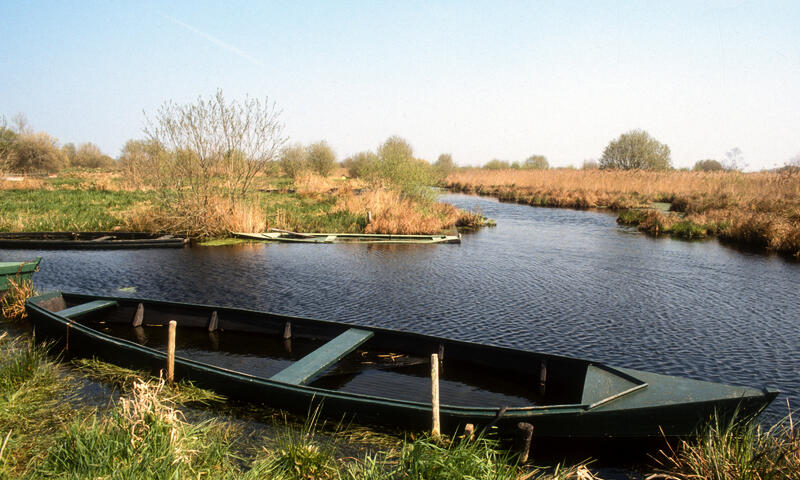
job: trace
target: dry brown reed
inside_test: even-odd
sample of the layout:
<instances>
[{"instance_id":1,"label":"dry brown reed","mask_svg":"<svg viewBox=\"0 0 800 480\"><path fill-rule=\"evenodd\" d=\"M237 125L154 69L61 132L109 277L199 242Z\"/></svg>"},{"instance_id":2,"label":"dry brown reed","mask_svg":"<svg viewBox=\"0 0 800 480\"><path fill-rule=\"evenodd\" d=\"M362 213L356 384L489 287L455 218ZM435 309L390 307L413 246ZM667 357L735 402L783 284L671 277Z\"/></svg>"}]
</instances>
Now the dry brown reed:
<instances>
[{"instance_id":1,"label":"dry brown reed","mask_svg":"<svg viewBox=\"0 0 800 480\"><path fill-rule=\"evenodd\" d=\"M185 198L168 210L162 207L145 204L137 205L123 214L123 226L130 231L155 232L162 232L187 235L199 239L223 236L232 232L261 232L266 230L268 226L264 212L255 204L239 202L233 204L227 197L213 196L204 204L197 204L193 198Z\"/></svg>"},{"instance_id":2,"label":"dry brown reed","mask_svg":"<svg viewBox=\"0 0 800 480\"><path fill-rule=\"evenodd\" d=\"M40 178L25 177L21 180L7 180L0 177L0 190L52 190L52 186Z\"/></svg>"},{"instance_id":3,"label":"dry brown reed","mask_svg":"<svg viewBox=\"0 0 800 480\"><path fill-rule=\"evenodd\" d=\"M297 193L303 195L315 195L328 193L335 189L337 186L331 177L324 177L309 171L305 171L298 174L294 181L294 185Z\"/></svg>"},{"instance_id":4,"label":"dry brown reed","mask_svg":"<svg viewBox=\"0 0 800 480\"><path fill-rule=\"evenodd\" d=\"M340 191L337 197L337 202L332 211L348 211L355 214L371 212L372 220L365 228L365 233L406 234L434 234L453 227L459 218L460 211L451 205L439 203L423 204L415 202L402 196L398 191L380 189L365 192L359 195L346 191Z\"/></svg>"},{"instance_id":5,"label":"dry brown reed","mask_svg":"<svg viewBox=\"0 0 800 480\"><path fill-rule=\"evenodd\" d=\"M26 318L27 314L25 308L25 303L27 299L35 295L36 293L30 280L19 280L12 278L8 278L8 289L4 292L0 292L0 312L4 318L11 320L20 320Z\"/></svg>"},{"instance_id":6,"label":"dry brown reed","mask_svg":"<svg viewBox=\"0 0 800 480\"><path fill-rule=\"evenodd\" d=\"M663 227L665 222L687 221L699 225L727 240L783 253L800 255L800 175L796 172L760 172L754 173L722 172L570 170L566 169L526 171L469 169L453 173L447 177L447 186L458 191L496 196L502 200L540 206L580 208L609 208L618 209L646 207L652 202L670 202L674 211L686 214L679 218L653 218L649 225ZM647 225L639 225L643 229L660 234L659 227L649 230Z\"/></svg>"}]
</instances>

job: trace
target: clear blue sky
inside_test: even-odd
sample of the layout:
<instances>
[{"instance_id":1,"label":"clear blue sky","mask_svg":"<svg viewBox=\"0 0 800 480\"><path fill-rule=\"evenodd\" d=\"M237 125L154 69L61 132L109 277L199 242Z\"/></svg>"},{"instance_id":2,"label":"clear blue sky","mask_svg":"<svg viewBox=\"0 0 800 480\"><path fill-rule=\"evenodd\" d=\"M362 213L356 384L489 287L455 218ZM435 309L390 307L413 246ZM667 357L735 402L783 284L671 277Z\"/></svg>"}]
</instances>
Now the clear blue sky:
<instances>
[{"instance_id":1,"label":"clear blue sky","mask_svg":"<svg viewBox=\"0 0 800 480\"><path fill-rule=\"evenodd\" d=\"M493 158L519 161L534 153L546 155L553 166L580 165L584 159L598 158L608 141L631 129L641 128L671 147L675 166L690 166L698 159L723 158L726 151L739 146L750 169L771 168L800 153L800 2L740 1L431 2L427 1L357 2L22 2L0 0L0 115L25 114L33 128L49 132L63 143L92 141L114 157L128 138L142 138L143 112L153 113L164 100L188 102L221 89L228 98L267 96L278 104L291 141L327 140L341 157L375 147L390 135L401 135L413 145L416 155L431 160L448 151L460 165L481 164Z\"/></svg>"}]
</instances>

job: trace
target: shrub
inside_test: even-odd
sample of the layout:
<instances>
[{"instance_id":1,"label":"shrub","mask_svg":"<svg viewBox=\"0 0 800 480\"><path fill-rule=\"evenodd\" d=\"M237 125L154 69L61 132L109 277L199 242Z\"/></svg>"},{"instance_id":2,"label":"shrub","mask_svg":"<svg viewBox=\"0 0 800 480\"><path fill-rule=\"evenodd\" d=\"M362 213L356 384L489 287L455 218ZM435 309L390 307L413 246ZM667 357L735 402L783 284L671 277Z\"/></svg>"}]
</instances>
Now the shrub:
<instances>
[{"instance_id":1,"label":"shrub","mask_svg":"<svg viewBox=\"0 0 800 480\"><path fill-rule=\"evenodd\" d=\"M158 190L161 211L184 218L169 223L182 228L176 231L195 232L202 237L207 233L226 229L225 223L210 225L209 221L223 221L226 215L241 216L244 211L252 212L248 205L248 196L255 177L271 166L285 140L282 134L283 125L278 120L279 113L274 104L248 98L241 102L226 100L219 90L216 95L206 100L199 98L196 103L181 105L170 102L163 104L153 120L148 119L145 131L150 141L164 150L162 154L152 156L153 164L144 178ZM210 207L214 212L202 213Z\"/></svg>"},{"instance_id":2,"label":"shrub","mask_svg":"<svg viewBox=\"0 0 800 480\"><path fill-rule=\"evenodd\" d=\"M107 168L115 166L112 158L107 155L103 154L99 147L90 142L88 142L80 145L71 160L71 166L89 168Z\"/></svg>"},{"instance_id":3,"label":"shrub","mask_svg":"<svg viewBox=\"0 0 800 480\"><path fill-rule=\"evenodd\" d=\"M312 171L324 177L329 176L337 166L337 162L335 153L328 143L324 141L321 141L307 146L306 153L308 165Z\"/></svg>"},{"instance_id":4,"label":"shrub","mask_svg":"<svg viewBox=\"0 0 800 480\"><path fill-rule=\"evenodd\" d=\"M375 187L382 186L399 191L402 195L421 200L431 200L434 195L430 187L435 181L431 167L428 163L423 160L413 158L413 150L407 140L394 136L387 139L378 149L377 161L370 164L365 178Z\"/></svg>"},{"instance_id":5,"label":"shrub","mask_svg":"<svg viewBox=\"0 0 800 480\"><path fill-rule=\"evenodd\" d=\"M433 165L436 172L441 178L444 178L451 172L455 169L455 164L452 158L452 155L448 153L440 154L437 160Z\"/></svg>"},{"instance_id":6,"label":"shrub","mask_svg":"<svg viewBox=\"0 0 800 480\"><path fill-rule=\"evenodd\" d=\"M70 142L62 146L61 150L65 154L68 159L70 165L75 165L75 160L77 153L77 149L74 143Z\"/></svg>"},{"instance_id":7,"label":"shrub","mask_svg":"<svg viewBox=\"0 0 800 480\"><path fill-rule=\"evenodd\" d=\"M374 153L370 151L365 151L354 154L343 161L343 167L347 169L348 176L355 178L367 176L368 172L374 169L374 165L378 160L378 156Z\"/></svg>"},{"instance_id":8,"label":"shrub","mask_svg":"<svg viewBox=\"0 0 800 480\"><path fill-rule=\"evenodd\" d=\"M533 155L526 159L522 168L528 169L532 169L541 170L549 169L549 163L544 155Z\"/></svg>"},{"instance_id":9,"label":"shrub","mask_svg":"<svg viewBox=\"0 0 800 480\"><path fill-rule=\"evenodd\" d=\"M694 171L720 171L725 170L723 166L719 161L712 159L708 159L702 160L696 162L693 168Z\"/></svg>"},{"instance_id":10,"label":"shrub","mask_svg":"<svg viewBox=\"0 0 800 480\"><path fill-rule=\"evenodd\" d=\"M308 158L307 151L301 144L296 144L282 149L279 162L281 169L285 175L296 179L301 173L310 169Z\"/></svg>"},{"instance_id":11,"label":"shrub","mask_svg":"<svg viewBox=\"0 0 800 480\"><path fill-rule=\"evenodd\" d=\"M44 132L30 133L18 135L12 146L11 150L6 159L6 168L11 171L22 173L50 173L55 172L67 166L68 160L62 151L58 148L56 139Z\"/></svg>"},{"instance_id":12,"label":"shrub","mask_svg":"<svg viewBox=\"0 0 800 480\"><path fill-rule=\"evenodd\" d=\"M604 151L600 163L600 168L607 169L619 169L628 170L632 169L651 170L665 170L671 168L670 150L668 146L659 142L650 136L645 130L632 130L623 134L617 139L611 141Z\"/></svg>"},{"instance_id":13,"label":"shrub","mask_svg":"<svg viewBox=\"0 0 800 480\"><path fill-rule=\"evenodd\" d=\"M492 159L483 166L484 169L494 170L507 169L511 168L509 162L497 159Z\"/></svg>"}]
</instances>

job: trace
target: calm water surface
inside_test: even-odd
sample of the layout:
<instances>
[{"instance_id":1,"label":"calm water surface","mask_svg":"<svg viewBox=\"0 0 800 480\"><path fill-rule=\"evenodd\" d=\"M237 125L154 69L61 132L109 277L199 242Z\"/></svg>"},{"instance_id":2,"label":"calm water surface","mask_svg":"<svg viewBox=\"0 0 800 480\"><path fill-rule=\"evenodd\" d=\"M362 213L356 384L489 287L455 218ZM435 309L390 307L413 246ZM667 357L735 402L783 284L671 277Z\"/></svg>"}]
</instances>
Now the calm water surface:
<instances>
[{"instance_id":1,"label":"calm water surface","mask_svg":"<svg viewBox=\"0 0 800 480\"><path fill-rule=\"evenodd\" d=\"M464 195L446 195L444 199L460 207L479 208L499 226L464 236L462 245L373 246L359 245L252 245L231 247L113 251L46 251L35 284L40 291L51 289L111 295L126 295L254 308L280 313L380 326L592 359L616 365L707 380L754 386L771 385L785 392L765 414L767 421L776 421L787 413L786 397L800 407L800 265L776 257L738 252L715 242L690 242L649 238L632 229L615 225L615 214L531 207ZM34 256L34 251L0 251L0 261ZM136 287L136 293L118 292L123 287Z\"/></svg>"}]
</instances>

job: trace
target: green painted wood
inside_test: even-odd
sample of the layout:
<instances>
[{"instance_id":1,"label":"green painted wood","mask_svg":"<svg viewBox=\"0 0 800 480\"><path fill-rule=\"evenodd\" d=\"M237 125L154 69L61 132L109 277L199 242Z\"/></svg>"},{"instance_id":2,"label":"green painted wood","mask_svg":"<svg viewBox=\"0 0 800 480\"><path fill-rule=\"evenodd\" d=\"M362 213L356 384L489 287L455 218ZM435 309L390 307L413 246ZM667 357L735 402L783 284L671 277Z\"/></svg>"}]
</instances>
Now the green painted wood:
<instances>
[{"instance_id":1,"label":"green painted wood","mask_svg":"<svg viewBox=\"0 0 800 480\"><path fill-rule=\"evenodd\" d=\"M31 280L31 277L38 267L41 257L38 257L36 260L28 262L0 262L0 292L7 290L10 286L9 279L13 279L18 284L22 282Z\"/></svg>"},{"instance_id":2,"label":"green painted wood","mask_svg":"<svg viewBox=\"0 0 800 480\"><path fill-rule=\"evenodd\" d=\"M93 312L116 306L118 305L116 301L104 300L97 300L78 305L56 312L60 316L67 318L73 319L87 314Z\"/></svg>"},{"instance_id":3,"label":"green painted wood","mask_svg":"<svg viewBox=\"0 0 800 480\"><path fill-rule=\"evenodd\" d=\"M297 385L302 385L338 361L373 336L373 332L354 328L351 328L270 378L272 380Z\"/></svg>"},{"instance_id":4,"label":"green painted wood","mask_svg":"<svg viewBox=\"0 0 800 480\"><path fill-rule=\"evenodd\" d=\"M581 403L586 404L593 404L637 386L637 383L620 376L611 370L590 364L587 368L582 395Z\"/></svg>"}]
</instances>

